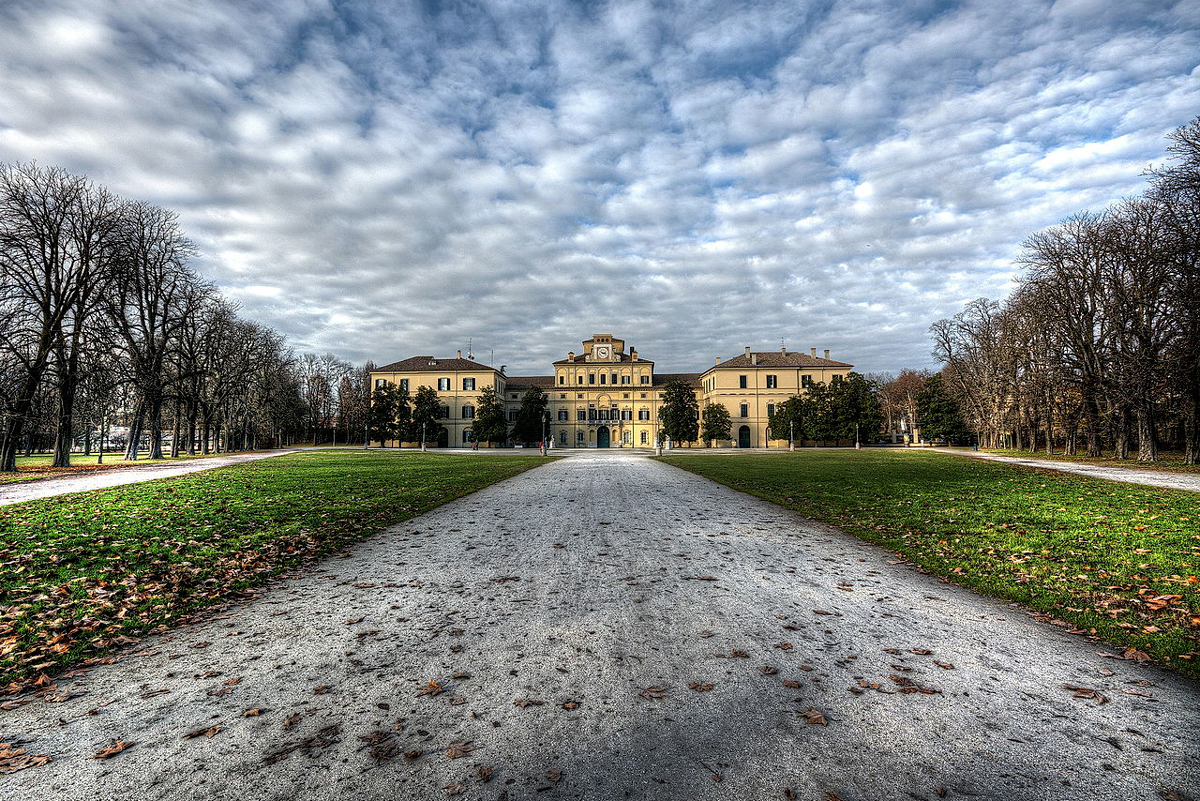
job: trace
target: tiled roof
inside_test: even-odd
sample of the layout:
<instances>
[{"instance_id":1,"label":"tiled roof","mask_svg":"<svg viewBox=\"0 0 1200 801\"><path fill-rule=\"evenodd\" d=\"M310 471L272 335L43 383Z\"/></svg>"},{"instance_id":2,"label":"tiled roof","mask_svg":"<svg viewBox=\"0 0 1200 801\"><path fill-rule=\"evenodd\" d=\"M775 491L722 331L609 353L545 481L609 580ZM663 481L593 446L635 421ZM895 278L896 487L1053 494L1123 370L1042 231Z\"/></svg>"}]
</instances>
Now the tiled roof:
<instances>
[{"instance_id":1,"label":"tiled roof","mask_svg":"<svg viewBox=\"0 0 1200 801\"><path fill-rule=\"evenodd\" d=\"M493 368L468 359L458 358L440 358L429 356L416 356L376 368L373 372L452 371L493 371Z\"/></svg>"},{"instance_id":2,"label":"tiled roof","mask_svg":"<svg viewBox=\"0 0 1200 801\"><path fill-rule=\"evenodd\" d=\"M700 373L663 373L653 375L653 386L661 386L672 381L677 380L694 387L700 387Z\"/></svg>"},{"instance_id":3,"label":"tiled roof","mask_svg":"<svg viewBox=\"0 0 1200 801\"><path fill-rule=\"evenodd\" d=\"M743 369L756 367L787 368L849 368L853 365L828 359L820 358L801 353L782 353L778 351L756 352L752 354L755 358L755 363L744 353L711 367L707 370L727 368L739 368Z\"/></svg>"},{"instance_id":4,"label":"tiled roof","mask_svg":"<svg viewBox=\"0 0 1200 801\"><path fill-rule=\"evenodd\" d=\"M533 387L539 387L545 389L554 387L554 376L512 376L506 378L506 391L519 390L524 390Z\"/></svg>"}]
</instances>

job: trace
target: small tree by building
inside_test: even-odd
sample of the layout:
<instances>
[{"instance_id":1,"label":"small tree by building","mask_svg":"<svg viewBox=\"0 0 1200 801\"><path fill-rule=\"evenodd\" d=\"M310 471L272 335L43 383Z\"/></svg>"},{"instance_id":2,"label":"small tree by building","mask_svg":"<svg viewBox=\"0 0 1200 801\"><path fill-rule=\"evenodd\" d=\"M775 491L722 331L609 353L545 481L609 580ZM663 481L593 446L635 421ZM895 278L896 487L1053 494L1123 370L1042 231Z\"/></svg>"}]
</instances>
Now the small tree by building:
<instances>
[{"instance_id":1,"label":"small tree by building","mask_svg":"<svg viewBox=\"0 0 1200 801\"><path fill-rule=\"evenodd\" d=\"M386 447L386 442L396 437L396 426L399 390L393 385L388 383L374 389L371 394L368 415L369 438L373 441L378 441L381 447Z\"/></svg>"},{"instance_id":2,"label":"small tree by building","mask_svg":"<svg viewBox=\"0 0 1200 801\"><path fill-rule=\"evenodd\" d=\"M415 395L412 413L412 435L415 440L420 440L423 434L424 443L437 442L442 426L439 421L441 417L441 403L435 390L427 386L419 386Z\"/></svg>"},{"instance_id":3,"label":"small tree by building","mask_svg":"<svg viewBox=\"0 0 1200 801\"><path fill-rule=\"evenodd\" d=\"M702 411L702 429L701 438L711 446L715 440L730 440L731 424L731 418L728 410L725 405L709 402Z\"/></svg>"},{"instance_id":4,"label":"small tree by building","mask_svg":"<svg viewBox=\"0 0 1200 801\"><path fill-rule=\"evenodd\" d=\"M515 422L511 433L513 438L525 444L540 442L544 434L548 429L549 418L548 405L548 399L543 390L537 387L531 387L523 393Z\"/></svg>"},{"instance_id":5,"label":"small tree by building","mask_svg":"<svg viewBox=\"0 0 1200 801\"><path fill-rule=\"evenodd\" d=\"M489 386L478 397L476 403L476 417L471 429L473 438L476 442L503 443L508 437L508 432L504 409L494 388Z\"/></svg>"},{"instance_id":6,"label":"small tree by building","mask_svg":"<svg viewBox=\"0 0 1200 801\"><path fill-rule=\"evenodd\" d=\"M960 414L959 405L947 390L945 382L940 372L927 378L924 388L917 394L917 413L920 420L924 436L931 439L942 438L950 442L965 443L972 441L973 436Z\"/></svg>"},{"instance_id":7,"label":"small tree by building","mask_svg":"<svg viewBox=\"0 0 1200 801\"><path fill-rule=\"evenodd\" d=\"M789 439L799 446L806 437L811 427L811 404L808 398L799 396L794 396L777 405L775 412L769 419L769 425L772 439Z\"/></svg>"},{"instance_id":8,"label":"small tree by building","mask_svg":"<svg viewBox=\"0 0 1200 801\"><path fill-rule=\"evenodd\" d=\"M674 379L665 385L662 392L662 404L659 411L662 434L677 443L690 443L697 440L699 433L699 410L694 391L688 384Z\"/></svg>"}]
</instances>

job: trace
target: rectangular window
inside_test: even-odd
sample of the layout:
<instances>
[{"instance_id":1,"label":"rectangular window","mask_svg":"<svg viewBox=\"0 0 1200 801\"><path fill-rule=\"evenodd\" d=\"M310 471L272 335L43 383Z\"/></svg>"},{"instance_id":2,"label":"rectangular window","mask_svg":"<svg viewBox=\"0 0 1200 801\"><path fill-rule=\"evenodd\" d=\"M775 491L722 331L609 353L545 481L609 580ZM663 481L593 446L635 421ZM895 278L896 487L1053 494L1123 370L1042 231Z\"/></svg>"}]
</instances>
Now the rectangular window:
<instances>
[{"instance_id":1,"label":"rectangular window","mask_svg":"<svg viewBox=\"0 0 1200 801\"><path fill-rule=\"evenodd\" d=\"M588 408L588 420L593 422L596 418L596 408Z\"/></svg>"},{"instance_id":2,"label":"rectangular window","mask_svg":"<svg viewBox=\"0 0 1200 801\"><path fill-rule=\"evenodd\" d=\"M409 387L409 379L400 379L400 389L403 391L408 391Z\"/></svg>"},{"instance_id":3,"label":"rectangular window","mask_svg":"<svg viewBox=\"0 0 1200 801\"><path fill-rule=\"evenodd\" d=\"M812 383L812 375L802 375L802 388L806 389L811 387Z\"/></svg>"},{"instance_id":4,"label":"rectangular window","mask_svg":"<svg viewBox=\"0 0 1200 801\"><path fill-rule=\"evenodd\" d=\"M450 391L450 378L438 378L438 391Z\"/></svg>"},{"instance_id":5,"label":"rectangular window","mask_svg":"<svg viewBox=\"0 0 1200 801\"><path fill-rule=\"evenodd\" d=\"M650 382L650 377L647 375L641 375L640 378L640 384L644 385L648 385Z\"/></svg>"},{"instance_id":6,"label":"rectangular window","mask_svg":"<svg viewBox=\"0 0 1200 801\"><path fill-rule=\"evenodd\" d=\"M374 385L376 389L380 389L384 387L387 383L385 379L376 379Z\"/></svg>"},{"instance_id":7,"label":"rectangular window","mask_svg":"<svg viewBox=\"0 0 1200 801\"><path fill-rule=\"evenodd\" d=\"M769 418L773 416L775 412L775 404L768 403L766 408L767 410L767 417Z\"/></svg>"},{"instance_id":8,"label":"rectangular window","mask_svg":"<svg viewBox=\"0 0 1200 801\"><path fill-rule=\"evenodd\" d=\"M771 389L777 388L777 375L766 375L766 388Z\"/></svg>"},{"instance_id":9,"label":"rectangular window","mask_svg":"<svg viewBox=\"0 0 1200 801\"><path fill-rule=\"evenodd\" d=\"M647 394L645 393L641 393L640 396L642 399L646 399L647 398Z\"/></svg>"},{"instance_id":10,"label":"rectangular window","mask_svg":"<svg viewBox=\"0 0 1200 801\"><path fill-rule=\"evenodd\" d=\"M446 405L442 405L440 409L440 419L449 419L450 415L450 407Z\"/></svg>"},{"instance_id":11,"label":"rectangular window","mask_svg":"<svg viewBox=\"0 0 1200 801\"><path fill-rule=\"evenodd\" d=\"M599 382L601 385L606 384L606 374L602 373L599 376L600 381Z\"/></svg>"},{"instance_id":12,"label":"rectangular window","mask_svg":"<svg viewBox=\"0 0 1200 801\"><path fill-rule=\"evenodd\" d=\"M560 386L565 384L565 375L561 374L560 374L558 378L559 378L558 382Z\"/></svg>"},{"instance_id":13,"label":"rectangular window","mask_svg":"<svg viewBox=\"0 0 1200 801\"><path fill-rule=\"evenodd\" d=\"M749 417L749 408L748 404L740 404L740 417L745 418Z\"/></svg>"},{"instance_id":14,"label":"rectangular window","mask_svg":"<svg viewBox=\"0 0 1200 801\"><path fill-rule=\"evenodd\" d=\"M611 383L615 385L618 383L618 374L614 372L612 373L611 374Z\"/></svg>"},{"instance_id":15,"label":"rectangular window","mask_svg":"<svg viewBox=\"0 0 1200 801\"><path fill-rule=\"evenodd\" d=\"M565 447L567 444L567 432L564 430L560 432L560 444Z\"/></svg>"},{"instance_id":16,"label":"rectangular window","mask_svg":"<svg viewBox=\"0 0 1200 801\"><path fill-rule=\"evenodd\" d=\"M462 387L463 391L474 391L476 387L476 378L462 378Z\"/></svg>"},{"instance_id":17,"label":"rectangular window","mask_svg":"<svg viewBox=\"0 0 1200 801\"><path fill-rule=\"evenodd\" d=\"M630 384L630 375L621 375L621 384L626 385Z\"/></svg>"},{"instance_id":18,"label":"rectangular window","mask_svg":"<svg viewBox=\"0 0 1200 801\"><path fill-rule=\"evenodd\" d=\"M650 419L650 414L649 410L645 409L639 409L638 412L638 419L645 421Z\"/></svg>"},{"instance_id":19,"label":"rectangular window","mask_svg":"<svg viewBox=\"0 0 1200 801\"><path fill-rule=\"evenodd\" d=\"M582 444L584 441L584 432L581 430L577 431L576 442Z\"/></svg>"},{"instance_id":20,"label":"rectangular window","mask_svg":"<svg viewBox=\"0 0 1200 801\"><path fill-rule=\"evenodd\" d=\"M565 400L567 396L564 392L559 394L559 399L561 400Z\"/></svg>"},{"instance_id":21,"label":"rectangular window","mask_svg":"<svg viewBox=\"0 0 1200 801\"><path fill-rule=\"evenodd\" d=\"M582 373L578 374L577 375L577 384L582 384L583 382L583 377Z\"/></svg>"},{"instance_id":22,"label":"rectangular window","mask_svg":"<svg viewBox=\"0 0 1200 801\"><path fill-rule=\"evenodd\" d=\"M648 434L645 430L640 433L640 444L647 444L648 440Z\"/></svg>"},{"instance_id":23,"label":"rectangular window","mask_svg":"<svg viewBox=\"0 0 1200 801\"><path fill-rule=\"evenodd\" d=\"M562 409L558 411L558 419L560 422L564 422L568 421L569 417L567 409Z\"/></svg>"},{"instance_id":24,"label":"rectangular window","mask_svg":"<svg viewBox=\"0 0 1200 801\"><path fill-rule=\"evenodd\" d=\"M508 417L510 422L514 422L517 420L518 410L513 409L508 411Z\"/></svg>"},{"instance_id":25,"label":"rectangular window","mask_svg":"<svg viewBox=\"0 0 1200 801\"><path fill-rule=\"evenodd\" d=\"M475 413L475 407L468 405L464 405L462 408L462 419L474 419Z\"/></svg>"},{"instance_id":26,"label":"rectangular window","mask_svg":"<svg viewBox=\"0 0 1200 801\"><path fill-rule=\"evenodd\" d=\"M586 411L583 409L577 409L577 421L586 421Z\"/></svg>"},{"instance_id":27,"label":"rectangular window","mask_svg":"<svg viewBox=\"0 0 1200 801\"><path fill-rule=\"evenodd\" d=\"M748 382L748 376L744 375L739 375L739 388L747 388Z\"/></svg>"},{"instance_id":28,"label":"rectangular window","mask_svg":"<svg viewBox=\"0 0 1200 801\"><path fill-rule=\"evenodd\" d=\"M588 373L588 383L593 386L596 382L596 377L594 373Z\"/></svg>"}]
</instances>

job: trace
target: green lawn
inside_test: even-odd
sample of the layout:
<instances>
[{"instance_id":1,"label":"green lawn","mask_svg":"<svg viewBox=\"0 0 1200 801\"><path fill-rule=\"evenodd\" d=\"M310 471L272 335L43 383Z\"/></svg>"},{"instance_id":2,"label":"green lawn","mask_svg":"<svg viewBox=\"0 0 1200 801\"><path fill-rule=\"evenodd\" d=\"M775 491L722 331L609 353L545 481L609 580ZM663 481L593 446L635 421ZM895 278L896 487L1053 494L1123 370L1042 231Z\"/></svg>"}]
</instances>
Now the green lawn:
<instances>
[{"instance_id":1,"label":"green lawn","mask_svg":"<svg viewBox=\"0 0 1200 801\"><path fill-rule=\"evenodd\" d=\"M936 574L988 594L1014 600L1118 644L1140 650L1186 674L1200 677L1200 493L1146 487L916 451L816 451L747 455L671 455L661 460L797 511L889 548Z\"/></svg>"},{"instance_id":2,"label":"green lawn","mask_svg":"<svg viewBox=\"0 0 1200 801\"><path fill-rule=\"evenodd\" d=\"M0 691L15 691L43 672L51 675L124 641L121 637L137 637L199 609L228 599L289 567L299 565L443 503L548 461L543 457L472 458L464 456L327 451L293 454L181 477L0 507Z\"/></svg>"},{"instance_id":3,"label":"green lawn","mask_svg":"<svg viewBox=\"0 0 1200 801\"><path fill-rule=\"evenodd\" d=\"M1183 452L1160 451L1158 462L1141 462L1137 460L1135 450L1129 459L1121 460L1111 455L1099 457L1089 457L1081 455L1069 456L1060 452L1047 456L1044 451L1034 452L1026 450L1000 449L988 449L984 452L1000 455L1031 459L1041 459L1102 466L1110 466L1146 470L1200 473L1200 465L1186 464Z\"/></svg>"}]
</instances>

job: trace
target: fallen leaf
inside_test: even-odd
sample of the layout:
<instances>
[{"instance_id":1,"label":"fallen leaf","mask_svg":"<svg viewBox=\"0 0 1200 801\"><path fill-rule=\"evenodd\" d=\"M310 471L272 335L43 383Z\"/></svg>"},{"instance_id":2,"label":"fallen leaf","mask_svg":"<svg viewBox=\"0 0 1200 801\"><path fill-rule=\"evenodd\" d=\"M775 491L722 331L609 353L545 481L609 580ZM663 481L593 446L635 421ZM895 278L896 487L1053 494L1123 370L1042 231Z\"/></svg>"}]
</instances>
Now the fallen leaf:
<instances>
[{"instance_id":1,"label":"fallen leaf","mask_svg":"<svg viewBox=\"0 0 1200 801\"><path fill-rule=\"evenodd\" d=\"M117 740L108 746L102 749L92 756L93 759L108 759L120 753L136 744L136 742L128 742L121 740Z\"/></svg>"},{"instance_id":2,"label":"fallen leaf","mask_svg":"<svg viewBox=\"0 0 1200 801\"><path fill-rule=\"evenodd\" d=\"M544 701L527 698L513 700L513 705L522 708L526 708L530 706L540 706L544 704Z\"/></svg>"},{"instance_id":3,"label":"fallen leaf","mask_svg":"<svg viewBox=\"0 0 1200 801\"><path fill-rule=\"evenodd\" d=\"M666 692L666 688L659 686L651 686L640 690L639 695L649 700L661 699L665 697Z\"/></svg>"},{"instance_id":4,"label":"fallen leaf","mask_svg":"<svg viewBox=\"0 0 1200 801\"><path fill-rule=\"evenodd\" d=\"M471 745L471 741L455 741L450 744L445 754L451 760L468 756L479 747Z\"/></svg>"},{"instance_id":5,"label":"fallen leaf","mask_svg":"<svg viewBox=\"0 0 1200 801\"><path fill-rule=\"evenodd\" d=\"M763 666L759 671L764 675L773 675L778 673L777 669L771 666Z\"/></svg>"},{"instance_id":6,"label":"fallen leaf","mask_svg":"<svg viewBox=\"0 0 1200 801\"><path fill-rule=\"evenodd\" d=\"M814 725L827 725L827 721L826 718L822 712L814 708L809 708L806 712L800 713L805 720L807 724Z\"/></svg>"},{"instance_id":7,"label":"fallen leaf","mask_svg":"<svg viewBox=\"0 0 1200 801\"><path fill-rule=\"evenodd\" d=\"M52 759L48 754L28 754L24 748L15 748L12 743L0 742L0 774L11 774L29 768L48 764Z\"/></svg>"},{"instance_id":8,"label":"fallen leaf","mask_svg":"<svg viewBox=\"0 0 1200 801\"><path fill-rule=\"evenodd\" d=\"M490 782L493 776L494 771L492 767L481 766L477 769L476 774L480 780L484 783Z\"/></svg>"},{"instance_id":9,"label":"fallen leaf","mask_svg":"<svg viewBox=\"0 0 1200 801\"><path fill-rule=\"evenodd\" d=\"M796 680L784 679L781 684L786 688L793 689L799 689L802 683Z\"/></svg>"},{"instance_id":10,"label":"fallen leaf","mask_svg":"<svg viewBox=\"0 0 1200 801\"><path fill-rule=\"evenodd\" d=\"M1063 689L1073 692L1073 697L1088 700L1095 700L1098 706L1109 702L1110 699L1102 693L1095 689L1071 685L1062 685Z\"/></svg>"},{"instance_id":11,"label":"fallen leaf","mask_svg":"<svg viewBox=\"0 0 1200 801\"><path fill-rule=\"evenodd\" d=\"M444 692L444 688L435 680L430 680L424 688L420 690L417 694L418 697L425 696L436 696Z\"/></svg>"},{"instance_id":12,"label":"fallen leaf","mask_svg":"<svg viewBox=\"0 0 1200 801\"><path fill-rule=\"evenodd\" d=\"M714 686L712 683L705 683L693 682L688 685L690 690L691 689L698 692L704 692L711 691Z\"/></svg>"},{"instance_id":13,"label":"fallen leaf","mask_svg":"<svg viewBox=\"0 0 1200 801\"><path fill-rule=\"evenodd\" d=\"M561 771L557 769L552 769L544 772L544 776L549 782L556 783L561 779Z\"/></svg>"},{"instance_id":14,"label":"fallen leaf","mask_svg":"<svg viewBox=\"0 0 1200 801\"><path fill-rule=\"evenodd\" d=\"M451 797L461 795L465 792L466 788L464 784L460 782L449 784L443 787L446 793L446 795Z\"/></svg>"},{"instance_id":15,"label":"fallen leaf","mask_svg":"<svg viewBox=\"0 0 1200 801\"><path fill-rule=\"evenodd\" d=\"M209 738L213 737L221 730L221 726L212 726L210 727L197 729L189 732L184 735L184 739L193 739L202 736Z\"/></svg>"}]
</instances>

